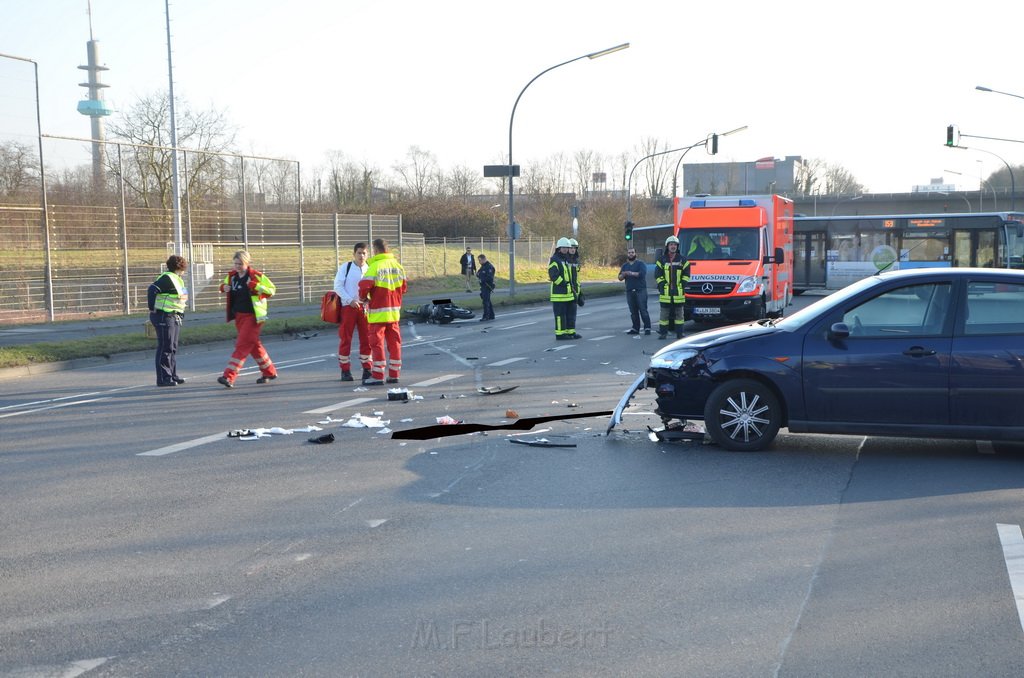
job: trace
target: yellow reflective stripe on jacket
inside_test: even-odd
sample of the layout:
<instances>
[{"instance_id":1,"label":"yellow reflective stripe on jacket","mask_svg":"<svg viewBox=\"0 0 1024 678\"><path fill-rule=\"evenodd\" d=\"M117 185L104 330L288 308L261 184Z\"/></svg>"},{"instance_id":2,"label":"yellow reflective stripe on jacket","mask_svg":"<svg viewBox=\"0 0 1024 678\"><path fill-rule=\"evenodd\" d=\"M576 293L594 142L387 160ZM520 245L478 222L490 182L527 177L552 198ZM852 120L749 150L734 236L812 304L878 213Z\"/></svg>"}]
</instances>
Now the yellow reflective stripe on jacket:
<instances>
[{"instance_id":1,"label":"yellow reflective stripe on jacket","mask_svg":"<svg viewBox=\"0 0 1024 678\"><path fill-rule=\"evenodd\" d=\"M549 264L548 272L551 283L549 300L553 302L556 301L571 301L575 299L574 291L572 285L572 277L570 269L572 265L568 262L554 257Z\"/></svg>"},{"instance_id":2,"label":"yellow reflective stripe on jacket","mask_svg":"<svg viewBox=\"0 0 1024 678\"><path fill-rule=\"evenodd\" d=\"M175 292L171 293L161 292L156 295L154 306L154 310L170 313L184 313L186 307L186 303L183 297L186 287L184 281L177 273L168 271L157 278L157 282L162 277L166 276L171 280L175 288Z\"/></svg>"}]
</instances>

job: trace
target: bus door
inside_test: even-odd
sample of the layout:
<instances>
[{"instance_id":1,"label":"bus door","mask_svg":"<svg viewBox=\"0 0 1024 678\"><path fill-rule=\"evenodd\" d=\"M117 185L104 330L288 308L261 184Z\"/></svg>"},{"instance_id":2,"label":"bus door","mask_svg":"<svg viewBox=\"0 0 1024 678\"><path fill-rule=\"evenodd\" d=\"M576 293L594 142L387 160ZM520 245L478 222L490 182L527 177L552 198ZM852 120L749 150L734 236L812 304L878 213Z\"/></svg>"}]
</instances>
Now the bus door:
<instances>
[{"instance_id":1,"label":"bus door","mask_svg":"<svg viewBox=\"0 0 1024 678\"><path fill-rule=\"evenodd\" d=\"M794 266L794 289L801 290L824 287L826 282L826 244L827 240L825 231L807 231L805 232L795 232L793 238Z\"/></svg>"},{"instance_id":2,"label":"bus door","mask_svg":"<svg viewBox=\"0 0 1024 678\"><path fill-rule=\"evenodd\" d=\"M978 229L976 230L953 230L954 253L953 266L962 267L1003 267L1003 263L998 260L996 245L998 241L996 229Z\"/></svg>"}]
</instances>

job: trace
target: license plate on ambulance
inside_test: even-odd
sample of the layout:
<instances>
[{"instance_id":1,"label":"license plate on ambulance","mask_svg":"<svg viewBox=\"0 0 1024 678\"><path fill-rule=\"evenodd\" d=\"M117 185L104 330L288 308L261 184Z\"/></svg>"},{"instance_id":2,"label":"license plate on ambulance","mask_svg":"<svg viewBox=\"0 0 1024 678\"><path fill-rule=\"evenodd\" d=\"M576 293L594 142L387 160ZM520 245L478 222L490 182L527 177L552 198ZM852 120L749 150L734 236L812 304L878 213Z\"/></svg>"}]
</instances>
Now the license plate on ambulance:
<instances>
[{"instance_id":1,"label":"license plate on ambulance","mask_svg":"<svg viewBox=\"0 0 1024 678\"><path fill-rule=\"evenodd\" d=\"M719 309L714 307L696 307L693 309L695 314L706 315L719 315Z\"/></svg>"}]
</instances>

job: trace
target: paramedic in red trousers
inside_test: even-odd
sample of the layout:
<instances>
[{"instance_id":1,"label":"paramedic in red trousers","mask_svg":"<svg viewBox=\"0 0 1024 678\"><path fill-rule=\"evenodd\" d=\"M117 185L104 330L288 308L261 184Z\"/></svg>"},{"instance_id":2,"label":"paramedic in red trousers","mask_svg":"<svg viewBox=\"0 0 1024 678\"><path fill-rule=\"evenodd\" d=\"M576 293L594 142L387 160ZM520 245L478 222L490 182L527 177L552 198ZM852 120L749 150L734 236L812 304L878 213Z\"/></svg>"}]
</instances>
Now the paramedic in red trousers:
<instances>
[{"instance_id":1,"label":"paramedic in red trousers","mask_svg":"<svg viewBox=\"0 0 1024 678\"><path fill-rule=\"evenodd\" d=\"M226 294L227 322L234 320L238 332L234 351L223 374L217 381L228 389L232 387L248 356L254 357L261 374L256 383L263 384L277 378L277 371L260 340L261 328L267 317L268 300L276 291L274 284L266 275L250 266L251 258L247 251L241 250L235 253L233 259L234 268L225 278L220 287L220 292Z\"/></svg>"},{"instance_id":2,"label":"paramedic in red trousers","mask_svg":"<svg viewBox=\"0 0 1024 678\"><path fill-rule=\"evenodd\" d=\"M149 287L147 293L148 306L150 313L150 321L156 330L157 346L155 363L157 387L169 387L184 383L185 379L178 376L176 369L176 354L181 324L188 300L188 291L182 276L189 266L183 256L173 255L166 260L167 271L161 274Z\"/></svg>"},{"instance_id":3,"label":"paramedic in red trousers","mask_svg":"<svg viewBox=\"0 0 1024 678\"><path fill-rule=\"evenodd\" d=\"M388 243L379 237L372 242L373 256L369 259L367 268L358 287L361 301L367 305L367 318L369 330L372 365L370 378L362 380L364 385L379 385L385 383L385 370L387 370L386 383L398 383L402 365L401 350L400 320L402 299L407 287L406 275L404 269L388 248Z\"/></svg>"},{"instance_id":4,"label":"paramedic in red trousers","mask_svg":"<svg viewBox=\"0 0 1024 678\"><path fill-rule=\"evenodd\" d=\"M659 294L660 312L658 331L658 339L665 339L668 331L674 331L677 338L683 337L683 325L685 321L685 287L689 280L689 261L679 250L679 239L673 235L666 239L664 252L657 260L655 278Z\"/></svg>"},{"instance_id":5,"label":"paramedic in red trousers","mask_svg":"<svg viewBox=\"0 0 1024 678\"><path fill-rule=\"evenodd\" d=\"M569 239L563 237L556 242L556 249L549 261L548 271L550 282L550 298L555 319L555 340L573 340L582 338L575 330L577 299L577 285L576 268L569 259L569 251L570 243Z\"/></svg>"},{"instance_id":6,"label":"paramedic in red trousers","mask_svg":"<svg viewBox=\"0 0 1024 678\"><path fill-rule=\"evenodd\" d=\"M360 298L358 286L367 268L367 246L364 241L354 244L352 260L339 267L333 286L341 301L342 307L341 322L338 327L339 343L338 353L339 367L341 371L341 381L353 381L350 358L353 334L357 332L359 348L359 361L362 367L362 381L371 377L371 356L367 322L365 310Z\"/></svg>"}]
</instances>

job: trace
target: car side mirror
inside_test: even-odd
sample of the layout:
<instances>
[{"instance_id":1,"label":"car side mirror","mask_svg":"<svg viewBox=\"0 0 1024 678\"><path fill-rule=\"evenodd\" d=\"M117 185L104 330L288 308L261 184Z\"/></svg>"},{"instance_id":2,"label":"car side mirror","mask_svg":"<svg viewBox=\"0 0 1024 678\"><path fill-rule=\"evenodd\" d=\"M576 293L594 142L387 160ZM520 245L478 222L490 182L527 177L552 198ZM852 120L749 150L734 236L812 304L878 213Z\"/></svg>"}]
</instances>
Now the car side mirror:
<instances>
[{"instance_id":1,"label":"car side mirror","mask_svg":"<svg viewBox=\"0 0 1024 678\"><path fill-rule=\"evenodd\" d=\"M829 330L829 339L845 339L849 337L851 333L849 326L845 323L841 322L833 323Z\"/></svg>"},{"instance_id":2,"label":"car side mirror","mask_svg":"<svg viewBox=\"0 0 1024 678\"><path fill-rule=\"evenodd\" d=\"M774 255L767 255L763 257L762 264L781 264L785 262L784 250L781 248L775 248Z\"/></svg>"}]
</instances>

